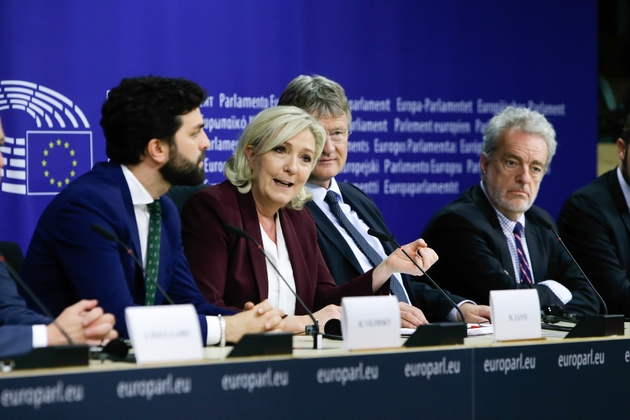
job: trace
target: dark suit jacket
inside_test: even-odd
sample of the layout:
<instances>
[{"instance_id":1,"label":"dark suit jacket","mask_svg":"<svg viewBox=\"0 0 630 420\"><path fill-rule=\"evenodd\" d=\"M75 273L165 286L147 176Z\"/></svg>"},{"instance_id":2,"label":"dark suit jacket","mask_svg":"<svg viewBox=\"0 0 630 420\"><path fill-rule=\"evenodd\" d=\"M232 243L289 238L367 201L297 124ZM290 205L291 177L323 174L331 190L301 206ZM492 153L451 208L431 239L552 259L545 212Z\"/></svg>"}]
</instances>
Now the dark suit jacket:
<instances>
[{"instance_id":1,"label":"dark suit jacket","mask_svg":"<svg viewBox=\"0 0 630 420\"><path fill-rule=\"evenodd\" d=\"M423 237L438 254L440 260L431 268L436 281L453 292L472 299L479 303L488 303L490 290L525 288L531 287L525 283L516 283L513 265L506 239L495 212L480 186L476 185L462 193L459 198L436 213L426 226ZM536 206L532 206L525 214L526 220L525 231L534 277L538 282L549 279L555 280L567 287L573 294L573 299L564 307L567 312L579 314L599 313L599 303L592 289L584 279L550 230L541 225L540 218L554 225L554 221L548 213ZM533 284L539 294L541 305L562 304L546 285Z\"/></svg>"},{"instance_id":2,"label":"dark suit jacket","mask_svg":"<svg viewBox=\"0 0 630 420\"><path fill-rule=\"evenodd\" d=\"M561 237L606 303L610 313L624 314L630 317L630 215L627 204L619 183L615 169L604 174L571 195L562 208L558 221Z\"/></svg>"},{"instance_id":3,"label":"dark suit jacket","mask_svg":"<svg viewBox=\"0 0 630 420\"><path fill-rule=\"evenodd\" d=\"M239 309L248 301L259 302L268 297L268 278L265 258L253 242L225 231L224 224L229 223L245 231L262 245L262 236L252 193L242 194L229 182L225 182L199 191L188 200L182 211L182 236L186 255L190 263L192 274L206 300L220 306ZM318 310L329 304L339 304L343 296L373 295L371 271L341 287L336 287L318 248L315 224L308 210L280 209L280 220L294 275L297 294L311 310ZM306 313L296 301L295 313L299 315Z\"/></svg>"},{"instance_id":4,"label":"dark suit jacket","mask_svg":"<svg viewBox=\"0 0 630 420\"><path fill-rule=\"evenodd\" d=\"M363 273L363 270L352 250L344 238L326 215L315 202L308 202L307 206L313 216L317 226L317 237L319 246L328 267L337 284L341 285ZM432 322L445 320L447 315L453 307L439 291L419 282L413 277L405 274L401 274L404 286L409 296L411 303L421 309L427 318ZM338 182L339 187L345 203L349 205L370 228L391 236L380 211L372 199L357 187L349 183ZM387 255L391 254L397 248L390 242L381 242ZM448 294L455 303L462 301L461 297Z\"/></svg>"},{"instance_id":5,"label":"dark suit jacket","mask_svg":"<svg viewBox=\"0 0 630 420\"><path fill-rule=\"evenodd\" d=\"M41 324L48 324L52 321L47 317L28 309L25 302L19 294L15 283L9 275L4 263L0 263L0 357L14 356L26 353L32 349L32 325Z\"/></svg>"},{"instance_id":6,"label":"dark suit jacket","mask_svg":"<svg viewBox=\"0 0 630 420\"><path fill-rule=\"evenodd\" d=\"M111 163L99 163L89 172L75 180L52 200L43 213L37 225L23 264L23 277L55 317L66 307L81 299L97 299L105 311L115 314L116 328L123 336L127 336L124 311L127 306L143 305L145 300L145 289L143 271L123 247L111 240L106 239L91 230L90 225L95 223L115 234L137 256L141 256L137 225L130 193L120 165ZM176 303L191 303L197 308L203 337L206 337L207 327L205 315L215 315L226 311L205 302L193 280L183 253L180 234L180 219L176 208L169 198L164 197L160 199L162 206L162 224L158 281ZM156 305L163 304L164 298L158 290L155 300ZM30 301L29 307L36 309Z\"/></svg>"}]
</instances>

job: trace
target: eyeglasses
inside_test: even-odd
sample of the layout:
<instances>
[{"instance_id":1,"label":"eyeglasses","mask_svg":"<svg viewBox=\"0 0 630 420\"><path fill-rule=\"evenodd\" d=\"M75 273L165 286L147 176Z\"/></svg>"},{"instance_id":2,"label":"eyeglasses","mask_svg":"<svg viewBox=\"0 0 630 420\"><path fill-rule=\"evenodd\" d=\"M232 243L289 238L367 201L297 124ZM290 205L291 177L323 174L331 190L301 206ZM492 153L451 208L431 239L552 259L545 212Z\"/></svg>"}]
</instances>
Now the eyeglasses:
<instances>
[{"instance_id":1,"label":"eyeglasses","mask_svg":"<svg viewBox=\"0 0 630 420\"><path fill-rule=\"evenodd\" d=\"M335 143L341 143L346 141L351 133L351 131L347 129L337 129L329 131L326 132L327 136L330 136L332 142Z\"/></svg>"}]
</instances>

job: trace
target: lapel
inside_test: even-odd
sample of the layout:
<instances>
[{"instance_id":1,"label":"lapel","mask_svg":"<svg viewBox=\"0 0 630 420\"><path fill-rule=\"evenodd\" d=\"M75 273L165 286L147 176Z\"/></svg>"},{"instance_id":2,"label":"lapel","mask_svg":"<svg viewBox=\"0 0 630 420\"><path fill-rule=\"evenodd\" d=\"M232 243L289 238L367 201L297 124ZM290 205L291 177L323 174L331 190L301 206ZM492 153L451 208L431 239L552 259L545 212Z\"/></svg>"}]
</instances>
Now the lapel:
<instances>
[{"instance_id":1,"label":"lapel","mask_svg":"<svg viewBox=\"0 0 630 420\"><path fill-rule=\"evenodd\" d=\"M525 213L526 218L525 235L530 259L532 266L534 283L537 283L546 280L545 276L547 275L548 262L545 256L549 254L546 251L546 245L544 235L542 229L547 229L547 228L539 226L533 223L528 216L531 209Z\"/></svg>"},{"instance_id":2,"label":"lapel","mask_svg":"<svg viewBox=\"0 0 630 420\"><path fill-rule=\"evenodd\" d=\"M306 204L314 219L318 230L332 246L336 248L343 257L350 262L357 271L362 274L363 270L349 245L344 238L339 232L335 226L323 212L318 205L311 201Z\"/></svg>"},{"instance_id":3,"label":"lapel","mask_svg":"<svg viewBox=\"0 0 630 420\"><path fill-rule=\"evenodd\" d=\"M280 209L278 215L281 225L285 242L287 248L295 283L296 294L301 297L304 302L311 306L314 299L313 290L311 286L317 283L317 280L310 282L311 273L314 271L312 267L310 269L304 255L304 250L300 243L300 239L291 219L289 217L287 211ZM299 314L303 313L302 305L296 301L295 313Z\"/></svg>"},{"instance_id":4,"label":"lapel","mask_svg":"<svg viewBox=\"0 0 630 420\"><path fill-rule=\"evenodd\" d=\"M103 163L103 169L107 172L111 172L111 177L118 186L125 209L125 227L129 229L129 237L131 250L140 262L142 255L135 212L130 192L120 165L108 163ZM145 289L144 282L143 267L139 266L132 257L128 257L130 267L133 267L131 274L126 276L128 287L132 294L136 294L135 302L143 306ZM127 264L123 262L123 267ZM124 241L126 239L120 238Z\"/></svg>"},{"instance_id":5,"label":"lapel","mask_svg":"<svg viewBox=\"0 0 630 420\"><path fill-rule=\"evenodd\" d=\"M508 272L511 278L515 281L516 277L511 256L506 238L500 225L498 218L494 209L484 193L480 185L476 185L471 192L473 200L484 216L485 220L487 220L491 228L490 235L499 252L499 256L503 269Z\"/></svg>"},{"instance_id":6,"label":"lapel","mask_svg":"<svg viewBox=\"0 0 630 420\"><path fill-rule=\"evenodd\" d=\"M126 224L129 228L129 233L131 241L130 245L136 256L142 256L141 251L137 224L134 207L129 189L124 175L120 166L108 163L104 163L103 166L106 172L112 172L111 176L116 184L119 185L120 192L125 209L126 220Z\"/></svg>"},{"instance_id":7,"label":"lapel","mask_svg":"<svg viewBox=\"0 0 630 420\"><path fill-rule=\"evenodd\" d=\"M387 235L393 236L385 224L379 219L375 217L367 206L367 204L373 204L376 209L375 203L367 203L364 205L361 194L352 187L343 182L339 182L338 184L343 196L344 202L350 206L358 215L360 219L364 221L370 228ZM386 242L380 241L387 255L394 251L395 245L390 242L384 241Z\"/></svg>"},{"instance_id":8,"label":"lapel","mask_svg":"<svg viewBox=\"0 0 630 420\"><path fill-rule=\"evenodd\" d=\"M252 193L242 194L236 190L236 195L241 213L243 229L262 246L262 235L254 201ZM268 297L268 282L266 260L264 256L253 241L244 239L240 239L245 241L247 250L249 254L253 272L259 292L260 298L264 300Z\"/></svg>"},{"instance_id":9,"label":"lapel","mask_svg":"<svg viewBox=\"0 0 630 420\"><path fill-rule=\"evenodd\" d=\"M626 230L626 234L630 236L630 214L627 203L623 194L617 175L616 169L608 172L607 175L607 179L608 189L611 193L612 199L622 220Z\"/></svg>"}]
</instances>

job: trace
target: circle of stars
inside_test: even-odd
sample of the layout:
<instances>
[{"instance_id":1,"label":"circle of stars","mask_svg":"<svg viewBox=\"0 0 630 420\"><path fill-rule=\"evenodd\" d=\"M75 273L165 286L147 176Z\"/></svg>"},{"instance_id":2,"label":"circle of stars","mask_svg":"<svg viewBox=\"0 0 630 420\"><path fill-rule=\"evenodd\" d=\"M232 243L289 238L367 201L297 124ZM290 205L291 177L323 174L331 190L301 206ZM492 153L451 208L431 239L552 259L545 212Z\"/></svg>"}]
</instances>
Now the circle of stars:
<instances>
[{"instance_id":1,"label":"circle of stars","mask_svg":"<svg viewBox=\"0 0 630 420\"><path fill-rule=\"evenodd\" d=\"M75 150L71 148L68 141L63 142L58 138L55 142L51 141L48 145L48 147L43 150L44 158L41 163L44 170L44 176L49 179L50 186L56 185L60 190L65 185L69 185L71 178L75 178L76 174L75 169L78 163L75 158ZM72 168L69 173L67 177L54 178L48 169L48 159L50 159L51 155L55 148L58 148L62 150L66 149L72 159Z\"/></svg>"}]
</instances>

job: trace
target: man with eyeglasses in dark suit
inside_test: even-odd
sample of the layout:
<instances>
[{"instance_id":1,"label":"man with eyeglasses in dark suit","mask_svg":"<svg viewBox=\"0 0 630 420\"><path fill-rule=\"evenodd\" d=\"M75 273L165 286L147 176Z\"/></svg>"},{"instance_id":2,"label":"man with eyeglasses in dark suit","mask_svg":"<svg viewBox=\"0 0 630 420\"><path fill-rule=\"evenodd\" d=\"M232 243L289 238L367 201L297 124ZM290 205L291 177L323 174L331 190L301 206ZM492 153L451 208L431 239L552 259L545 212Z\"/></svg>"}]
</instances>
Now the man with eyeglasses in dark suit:
<instances>
[{"instance_id":1,"label":"man with eyeglasses in dark suit","mask_svg":"<svg viewBox=\"0 0 630 420\"><path fill-rule=\"evenodd\" d=\"M367 271L377 264L378 259L388 255L396 248L389 242L381 241L367 234L369 228L391 236L381 213L372 199L357 187L349 183L336 181L335 177L342 172L347 159L351 117L350 107L344 90L339 84L322 76L310 76L302 75L292 80L281 95L278 105L292 105L303 109L317 119L328 134L323 152L306 185L314 198L306 204L316 223L318 230L318 243L330 272L338 285L342 284ZM459 316L447 299L437 290L414 280L411 276L395 274L390 280L390 290L398 299L401 312L402 327L414 328L425 323L447 320L457 321ZM476 305L452 294L452 299L458 304L468 322L483 322L490 318L489 307ZM343 227L348 221L353 227ZM339 220L345 218L345 223Z\"/></svg>"}]
</instances>

